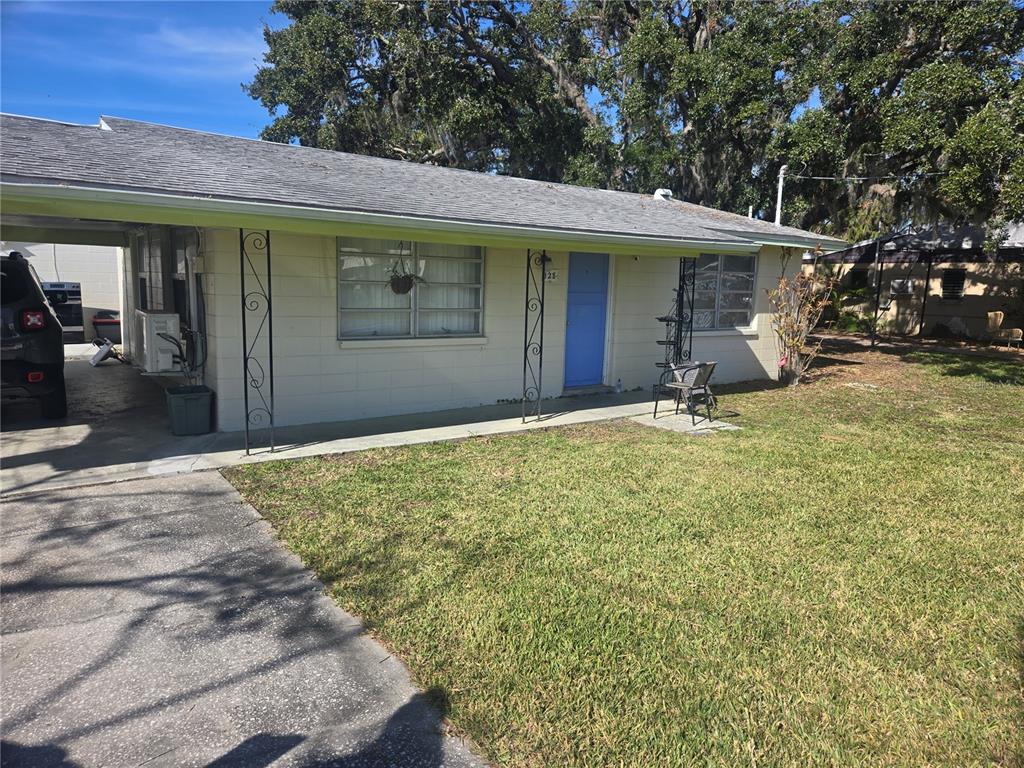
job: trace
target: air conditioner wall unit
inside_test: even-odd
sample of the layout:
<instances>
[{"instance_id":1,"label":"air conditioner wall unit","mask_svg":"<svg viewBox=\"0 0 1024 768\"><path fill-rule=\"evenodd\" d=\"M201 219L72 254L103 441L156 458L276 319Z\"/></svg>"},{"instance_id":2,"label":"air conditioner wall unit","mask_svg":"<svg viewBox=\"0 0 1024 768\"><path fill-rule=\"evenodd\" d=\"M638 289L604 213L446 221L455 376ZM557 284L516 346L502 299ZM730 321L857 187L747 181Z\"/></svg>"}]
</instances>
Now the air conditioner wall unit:
<instances>
[{"instance_id":1,"label":"air conditioner wall unit","mask_svg":"<svg viewBox=\"0 0 1024 768\"><path fill-rule=\"evenodd\" d=\"M180 340L180 320L178 314L168 313L152 313L136 309L137 338L141 340L141 350L136 360L147 373L175 372L180 369L173 359L179 350L172 344L158 334L164 334Z\"/></svg>"}]
</instances>

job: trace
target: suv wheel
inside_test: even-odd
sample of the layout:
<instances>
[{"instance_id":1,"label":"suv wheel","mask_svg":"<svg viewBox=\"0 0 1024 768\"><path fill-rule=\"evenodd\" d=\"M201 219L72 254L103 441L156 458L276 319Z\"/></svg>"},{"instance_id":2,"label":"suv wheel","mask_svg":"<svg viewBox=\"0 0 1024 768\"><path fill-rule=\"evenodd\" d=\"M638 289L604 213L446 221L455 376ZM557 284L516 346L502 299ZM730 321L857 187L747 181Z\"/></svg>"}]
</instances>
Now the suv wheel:
<instances>
[{"instance_id":1,"label":"suv wheel","mask_svg":"<svg viewBox=\"0 0 1024 768\"><path fill-rule=\"evenodd\" d=\"M65 383L62 375L61 376L58 389L40 399L42 416L47 419L61 419L66 417L67 413L67 400Z\"/></svg>"}]
</instances>

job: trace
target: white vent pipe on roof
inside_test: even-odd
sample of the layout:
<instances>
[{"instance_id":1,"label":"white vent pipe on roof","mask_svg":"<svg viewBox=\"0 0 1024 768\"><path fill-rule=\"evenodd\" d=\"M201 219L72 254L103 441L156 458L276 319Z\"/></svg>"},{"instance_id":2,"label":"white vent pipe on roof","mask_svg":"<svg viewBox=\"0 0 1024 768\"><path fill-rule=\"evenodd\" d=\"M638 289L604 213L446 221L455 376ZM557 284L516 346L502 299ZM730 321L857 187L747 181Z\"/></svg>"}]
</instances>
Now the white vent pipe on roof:
<instances>
[{"instance_id":1,"label":"white vent pipe on roof","mask_svg":"<svg viewBox=\"0 0 1024 768\"><path fill-rule=\"evenodd\" d=\"M663 188L659 188L654 191L653 196L655 199L662 200L669 200L669 201L673 199L673 192L669 189Z\"/></svg>"}]
</instances>

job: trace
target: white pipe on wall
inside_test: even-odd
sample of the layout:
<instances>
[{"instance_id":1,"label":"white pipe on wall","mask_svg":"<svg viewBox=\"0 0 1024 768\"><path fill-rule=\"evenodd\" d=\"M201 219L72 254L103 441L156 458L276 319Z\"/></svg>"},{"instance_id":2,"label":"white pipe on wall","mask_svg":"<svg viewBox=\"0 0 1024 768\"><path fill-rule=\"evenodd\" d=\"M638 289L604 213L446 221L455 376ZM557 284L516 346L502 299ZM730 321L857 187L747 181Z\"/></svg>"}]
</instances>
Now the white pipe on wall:
<instances>
[{"instance_id":1,"label":"white pipe on wall","mask_svg":"<svg viewBox=\"0 0 1024 768\"><path fill-rule=\"evenodd\" d=\"M777 199L775 217L775 226L781 226L782 205L783 193L784 177L788 167L787 165L782 165L779 171L778 178Z\"/></svg>"}]
</instances>

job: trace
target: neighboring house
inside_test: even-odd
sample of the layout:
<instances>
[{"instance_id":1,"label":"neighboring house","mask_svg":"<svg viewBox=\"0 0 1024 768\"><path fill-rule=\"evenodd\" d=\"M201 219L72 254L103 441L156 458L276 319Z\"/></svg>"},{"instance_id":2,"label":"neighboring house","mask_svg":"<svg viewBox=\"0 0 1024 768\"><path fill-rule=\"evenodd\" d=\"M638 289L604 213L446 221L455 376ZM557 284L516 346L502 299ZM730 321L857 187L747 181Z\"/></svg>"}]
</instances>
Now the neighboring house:
<instances>
[{"instance_id":1,"label":"neighboring house","mask_svg":"<svg viewBox=\"0 0 1024 768\"><path fill-rule=\"evenodd\" d=\"M87 342L95 337L93 319L98 311L115 312L120 311L121 289L119 282L119 248L112 246L0 241L0 248L5 254L16 250L27 257L43 283L79 283L81 288L82 331Z\"/></svg>"},{"instance_id":2,"label":"neighboring house","mask_svg":"<svg viewBox=\"0 0 1024 768\"><path fill-rule=\"evenodd\" d=\"M981 227L928 227L859 243L842 250L817 257L804 255L805 268L815 264L832 272L843 290L861 292L865 297L862 301L846 302L847 306L870 318L874 313L877 294L879 309L879 327L885 332L900 335L949 335L982 339L987 336L988 312L1005 312L1004 327L1020 327L1024 322L1024 223L1012 224L995 253L986 253L983 249L985 235Z\"/></svg>"},{"instance_id":3,"label":"neighboring house","mask_svg":"<svg viewBox=\"0 0 1024 768\"><path fill-rule=\"evenodd\" d=\"M716 378L726 382L776 376L776 359L765 292L784 271L795 272L805 249L843 247L842 241L652 195L611 192L209 134L113 118L92 127L4 115L2 187L4 235L83 243L119 237L124 245L124 311L173 312L207 339L205 382L216 391L218 429L236 430L272 416L277 425L352 419L561 395L594 387L649 388L665 355L666 323L681 276L697 283L683 292L694 327L683 339L690 359L719 361ZM416 276L409 293L394 293L389 284L392 274ZM125 322L127 351L139 354L139 330Z\"/></svg>"}]
</instances>

